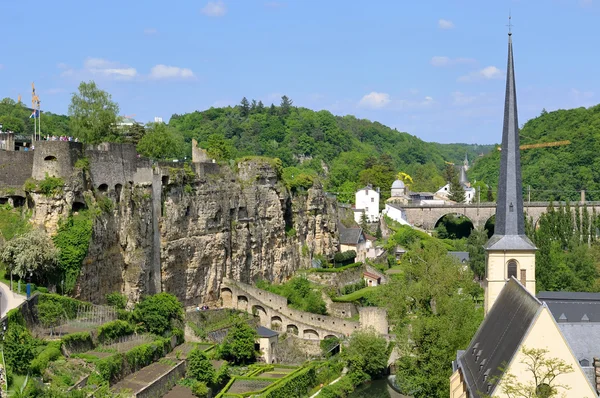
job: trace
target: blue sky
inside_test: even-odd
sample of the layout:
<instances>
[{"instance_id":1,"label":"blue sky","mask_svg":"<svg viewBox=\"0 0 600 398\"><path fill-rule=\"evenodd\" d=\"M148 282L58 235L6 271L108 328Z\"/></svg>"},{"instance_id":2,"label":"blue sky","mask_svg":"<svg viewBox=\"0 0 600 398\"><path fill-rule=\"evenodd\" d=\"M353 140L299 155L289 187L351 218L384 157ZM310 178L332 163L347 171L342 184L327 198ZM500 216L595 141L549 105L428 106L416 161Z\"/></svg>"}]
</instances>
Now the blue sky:
<instances>
[{"instance_id":1,"label":"blue sky","mask_svg":"<svg viewBox=\"0 0 600 398\"><path fill-rule=\"evenodd\" d=\"M133 115L144 123L159 115L166 120L173 114L238 103L243 96L277 104L281 95L287 94L297 106L328 110L339 115L350 114L380 122L428 141L449 142L488 143L500 142L507 48L507 14L512 9L516 74L521 124L541 111L595 105L600 91L598 38L600 34L600 0L387 0L219 0L215 1L159 0L96 1L64 0L23 2L0 0L0 97L22 97L29 104L33 80L45 110L66 114L71 95L80 81L93 79L119 103L122 115Z\"/></svg>"}]
</instances>

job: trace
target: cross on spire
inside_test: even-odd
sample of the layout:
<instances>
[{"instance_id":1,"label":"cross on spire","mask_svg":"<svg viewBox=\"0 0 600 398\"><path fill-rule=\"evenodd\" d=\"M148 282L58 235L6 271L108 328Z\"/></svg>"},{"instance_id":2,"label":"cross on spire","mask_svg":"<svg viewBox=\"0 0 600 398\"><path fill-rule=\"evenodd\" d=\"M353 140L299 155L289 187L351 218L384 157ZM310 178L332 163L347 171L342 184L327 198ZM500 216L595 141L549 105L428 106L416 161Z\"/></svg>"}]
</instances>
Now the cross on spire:
<instances>
[{"instance_id":1,"label":"cross on spire","mask_svg":"<svg viewBox=\"0 0 600 398\"><path fill-rule=\"evenodd\" d=\"M511 19L512 19L510 11L509 12L509 20L508 25L506 25L509 29L509 36L512 35L512 27L515 26L511 23Z\"/></svg>"}]
</instances>

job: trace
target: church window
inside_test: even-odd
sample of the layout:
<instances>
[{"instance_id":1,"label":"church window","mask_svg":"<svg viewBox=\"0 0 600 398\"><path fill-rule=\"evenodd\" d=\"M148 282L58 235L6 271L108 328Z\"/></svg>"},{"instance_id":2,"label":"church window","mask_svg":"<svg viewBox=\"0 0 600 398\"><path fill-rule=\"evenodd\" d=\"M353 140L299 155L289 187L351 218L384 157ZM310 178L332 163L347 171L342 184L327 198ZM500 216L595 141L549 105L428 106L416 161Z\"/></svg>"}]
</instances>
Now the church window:
<instances>
[{"instance_id":1,"label":"church window","mask_svg":"<svg viewBox=\"0 0 600 398\"><path fill-rule=\"evenodd\" d=\"M507 269L507 279L509 279L512 277L518 278L517 277L517 263L515 260L511 260L508 262Z\"/></svg>"}]
</instances>

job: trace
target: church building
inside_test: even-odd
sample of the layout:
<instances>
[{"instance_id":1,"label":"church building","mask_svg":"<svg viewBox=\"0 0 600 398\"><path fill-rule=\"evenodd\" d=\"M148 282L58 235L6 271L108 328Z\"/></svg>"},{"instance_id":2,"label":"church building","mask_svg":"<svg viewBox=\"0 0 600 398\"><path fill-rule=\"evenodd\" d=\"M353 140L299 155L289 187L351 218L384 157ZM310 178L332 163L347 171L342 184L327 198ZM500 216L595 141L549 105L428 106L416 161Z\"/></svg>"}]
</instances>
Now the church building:
<instances>
[{"instance_id":1,"label":"church building","mask_svg":"<svg viewBox=\"0 0 600 398\"><path fill-rule=\"evenodd\" d=\"M585 398L597 397L595 371L590 372L591 358L578 358L578 355L599 355L600 347L589 347L597 338L590 338L590 344L580 340L585 339L578 326L560 327L561 316L568 320L567 312L571 317L571 322L587 318L588 326L592 308L600 308L591 304L600 304L600 295L585 296L588 300L584 308L578 299L581 293L542 293L536 298L535 259L536 247L525 234L520 158L516 90L513 59L512 36L509 32L507 74L500 172L496 209L496 222L494 234L485 246L486 254L485 296L484 307L485 318L466 350L459 352L453 366L454 372L450 380L450 398L510 397L504 390L513 375L519 383L531 386L539 397L546 396L553 387L557 385L558 396ZM547 349L546 357L561 360L572 367L572 371L559 374L548 384L543 380L536 383L533 372L528 368L525 349ZM592 335L600 335L600 322L585 330ZM575 345L581 345L580 354L572 350ZM562 302L570 296L569 306Z\"/></svg>"}]
</instances>

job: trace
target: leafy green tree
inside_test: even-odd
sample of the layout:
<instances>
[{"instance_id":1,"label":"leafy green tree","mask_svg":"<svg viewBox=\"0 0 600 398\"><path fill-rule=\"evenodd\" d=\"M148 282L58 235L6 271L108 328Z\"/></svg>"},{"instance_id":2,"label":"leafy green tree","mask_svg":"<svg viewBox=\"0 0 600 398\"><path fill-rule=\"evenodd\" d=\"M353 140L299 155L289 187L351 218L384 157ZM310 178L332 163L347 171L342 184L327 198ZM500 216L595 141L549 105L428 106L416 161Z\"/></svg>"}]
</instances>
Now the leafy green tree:
<instances>
[{"instance_id":1,"label":"leafy green tree","mask_svg":"<svg viewBox=\"0 0 600 398\"><path fill-rule=\"evenodd\" d=\"M495 200L491 185L489 186L487 190L486 198L488 202L493 202Z\"/></svg>"},{"instance_id":2,"label":"leafy green tree","mask_svg":"<svg viewBox=\"0 0 600 398\"><path fill-rule=\"evenodd\" d=\"M34 229L22 235L15 237L6 243L0 254L0 260L6 264L11 273L17 274L20 278L24 278L29 271L33 271L38 279L44 278L55 269L58 261L58 257L59 253L50 237L43 231L39 229Z\"/></svg>"},{"instance_id":3,"label":"leafy green tree","mask_svg":"<svg viewBox=\"0 0 600 398\"><path fill-rule=\"evenodd\" d=\"M135 306L133 313L133 317L136 322L142 325L148 332L159 335L163 335L167 331L171 329L171 323L174 321L183 321L184 314L182 305L174 295L163 292L153 295L144 297L144 299Z\"/></svg>"},{"instance_id":4,"label":"leafy green tree","mask_svg":"<svg viewBox=\"0 0 600 398\"><path fill-rule=\"evenodd\" d=\"M454 176L450 182L448 199L457 203L464 203L466 199L465 192L462 185L459 181L457 176Z\"/></svg>"},{"instance_id":5,"label":"leafy green tree","mask_svg":"<svg viewBox=\"0 0 600 398\"><path fill-rule=\"evenodd\" d=\"M394 329L402 356L397 363L397 376L407 391L417 398L448 397L449 380L452 370L447 366L456 356L456 351L467 346L483 318L482 309L476 307L473 297L479 295L481 290L473 280L473 274L469 269L465 269L454 257L449 256L443 245L433 238L413 233L412 238L408 239L410 228L403 232L406 238L395 237L395 241L413 242L401 263L402 273L372 293L371 301L386 308L391 325Z\"/></svg>"},{"instance_id":6,"label":"leafy green tree","mask_svg":"<svg viewBox=\"0 0 600 398\"><path fill-rule=\"evenodd\" d=\"M150 158L159 160L172 159L180 159L184 157L186 152L186 147L183 139L181 135L177 133L174 129L163 123L150 123L147 130L137 145L137 151L142 155Z\"/></svg>"},{"instance_id":7,"label":"leafy green tree","mask_svg":"<svg viewBox=\"0 0 600 398\"><path fill-rule=\"evenodd\" d=\"M125 133L124 132L125 138L125 142L130 143L137 145L144 136L146 132L145 127L139 123L135 123L131 126L127 127Z\"/></svg>"},{"instance_id":8,"label":"leafy green tree","mask_svg":"<svg viewBox=\"0 0 600 398\"><path fill-rule=\"evenodd\" d=\"M36 345L35 341L27 329L15 322L10 322L2 343L4 356L7 367L9 368L14 372L22 375L27 374L30 363L34 358Z\"/></svg>"},{"instance_id":9,"label":"leafy green tree","mask_svg":"<svg viewBox=\"0 0 600 398\"><path fill-rule=\"evenodd\" d=\"M263 101L259 101L256 108L256 112L259 113L263 113L265 108L263 103L261 102Z\"/></svg>"},{"instance_id":10,"label":"leafy green tree","mask_svg":"<svg viewBox=\"0 0 600 398\"><path fill-rule=\"evenodd\" d=\"M115 129L119 107L112 99L110 94L98 88L95 82L91 81L89 83L81 82L78 88L78 93L73 93L69 107L69 115L71 118L71 125L74 135L84 142L94 144L104 141L114 141L116 137Z\"/></svg>"},{"instance_id":11,"label":"leafy green tree","mask_svg":"<svg viewBox=\"0 0 600 398\"><path fill-rule=\"evenodd\" d=\"M386 340L373 330L368 329L354 332L350 337L347 346L342 351L343 358L347 361L348 367L350 372L354 372L367 374L371 378L377 378L384 374L387 367L387 360L389 356L388 346Z\"/></svg>"},{"instance_id":12,"label":"leafy green tree","mask_svg":"<svg viewBox=\"0 0 600 398\"><path fill-rule=\"evenodd\" d=\"M204 383L209 384L213 383L215 376L215 370L204 352L198 348L194 348L189 354L187 358L187 378L193 378Z\"/></svg>"},{"instance_id":13,"label":"leafy green tree","mask_svg":"<svg viewBox=\"0 0 600 398\"><path fill-rule=\"evenodd\" d=\"M218 134L211 134L208 138L205 146L207 151L210 156L216 159L223 160L227 160L231 158L233 154L233 149L231 144L229 140Z\"/></svg>"},{"instance_id":14,"label":"leafy green tree","mask_svg":"<svg viewBox=\"0 0 600 398\"><path fill-rule=\"evenodd\" d=\"M0 125L2 125L2 131L11 131L17 134L23 133L25 129L25 124L23 120L19 118L13 116L7 115L3 115L5 116L0 116Z\"/></svg>"},{"instance_id":15,"label":"leafy green tree","mask_svg":"<svg viewBox=\"0 0 600 398\"><path fill-rule=\"evenodd\" d=\"M471 269L477 278L481 280L485 277L485 266L486 256L484 246L488 239L487 231L481 228L473 228L467 240L467 249L469 253L470 263Z\"/></svg>"},{"instance_id":16,"label":"leafy green tree","mask_svg":"<svg viewBox=\"0 0 600 398\"><path fill-rule=\"evenodd\" d=\"M220 353L223 358L230 360L237 364L244 364L254 362L256 358L256 353L254 349L257 334L255 330L250 327L247 323L242 320L239 320L229 329L227 335L220 347Z\"/></svg>"},{"instance_id":17,"label":"leafy green tree","mask_svg":"<svg viewBox=\"0 0 600 398\"><path fill-rule=\"evenodd\" d=\"M66 318L64 309L62 307L58 302L54 301L46 301L39 303L36 307L38 318L42 325L47 328L51 328L51 334L52 334L56 326L60 325L61 321Z\"/></svg>"},{"instance_id":18,"label":"leafy green tree","mask_svg":"<svg viewBox=\"0 0 600 398\"><path fill-rule=\"evenodd\" d=\"M106 295L106 300L108 305L114 307L118 309L125 309L128 301L127 296L119 293L120 292L113 292Z\"/></svg>"}]
</instances>

